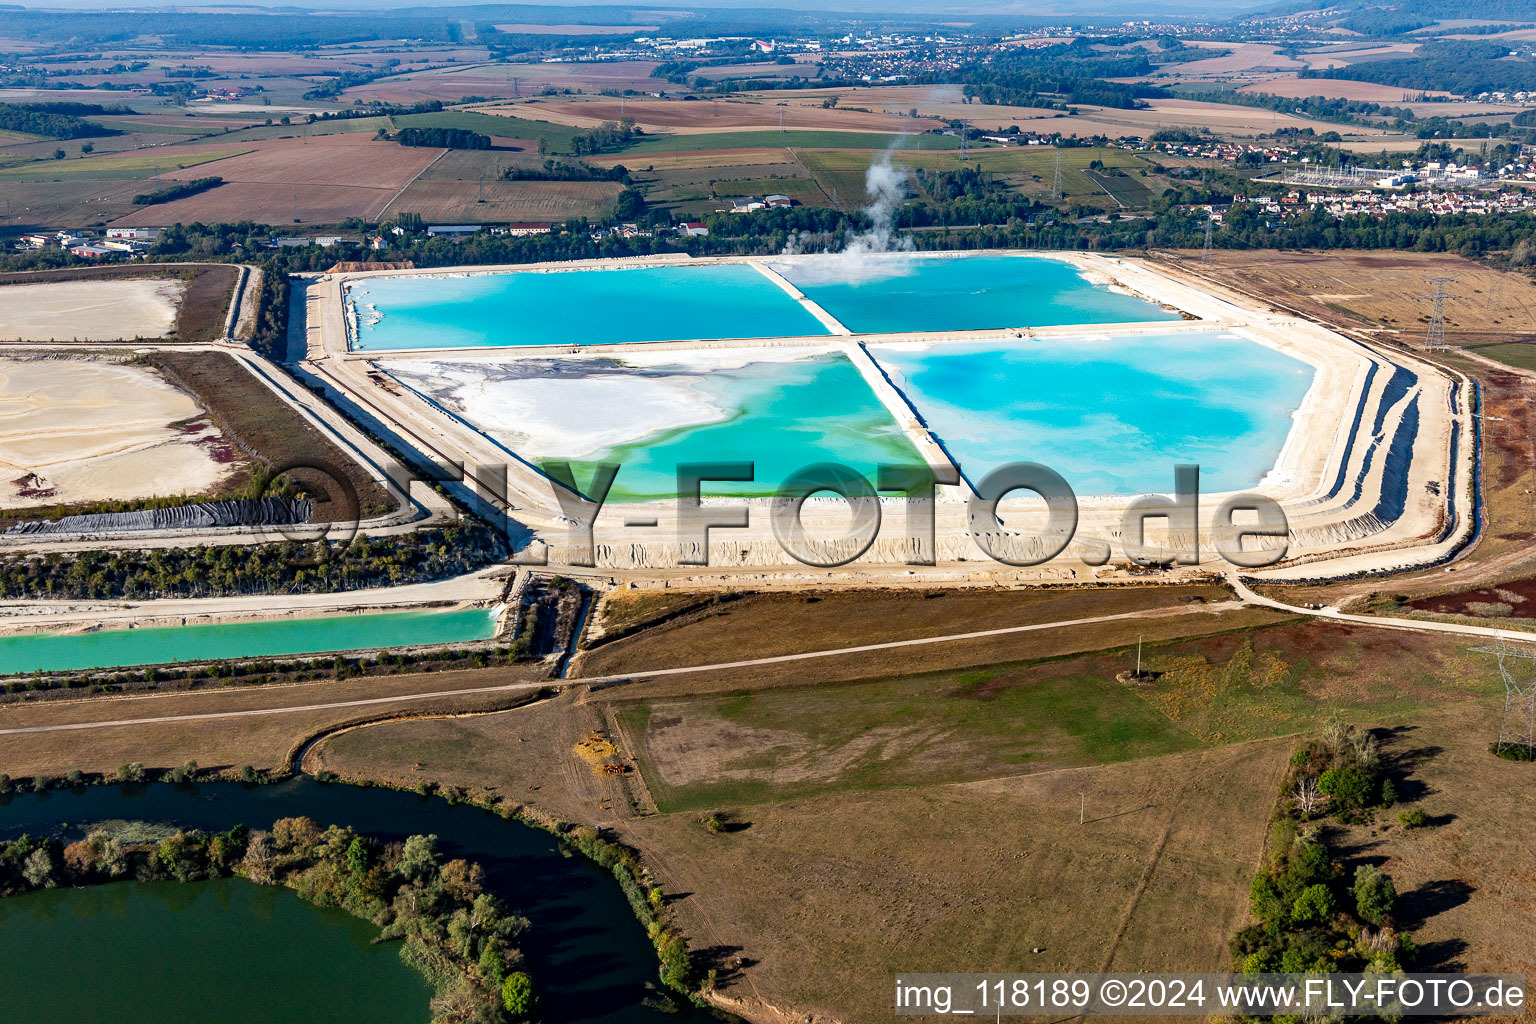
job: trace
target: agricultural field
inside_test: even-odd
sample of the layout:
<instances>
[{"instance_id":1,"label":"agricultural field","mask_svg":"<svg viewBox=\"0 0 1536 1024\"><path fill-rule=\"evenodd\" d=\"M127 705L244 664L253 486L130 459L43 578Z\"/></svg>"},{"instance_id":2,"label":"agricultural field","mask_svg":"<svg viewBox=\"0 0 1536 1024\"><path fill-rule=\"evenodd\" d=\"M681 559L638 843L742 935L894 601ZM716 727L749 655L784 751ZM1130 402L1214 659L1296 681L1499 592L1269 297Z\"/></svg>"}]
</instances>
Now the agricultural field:
<instances>
[{"instance_id":1,"label":"agricultural field","mask_svg":"<svg viewBox=\"0 0 1536 1024\"><path fill-rule=\"evenodd\" d=\"M584 129L630 117L645 131L685 134L767 129L776 130L780 125L780 109L776 102L733 98L672 101L636 99L622 102L607 98L564 101L549 100L539 103L539 110L550 119ZM783 106L783 127L813 131L924 132L944 125L932 118L916 118L837 107L826 108L799 103Z\"/></svg>"},{"instance_id":2,"label":"agricultural field","mask_svg":"<svg viewBox=\"0 0 1536 1024\"><path fill-rule=\"evenodd\" d=\"M1151 184L1163 187L1163 179L1151 176L1148 161L1126 150L1082 147L1059 150L1047 147L1018 147L971 151L965 164L1001 177L1020 193L1043 199L1053 191L1058 158L1061 166L1063 195L1066 200L1095 205L1114 206L1111 195L1118 195L1122 204L1134 199L1146 202ZM852 150L802 150L796 154L824 191L837 197L839 205L849 210L865 202L865 172L877 154ZM951 171L962 166L957 153L918 152L899 150L890 155L891 164L912 170ZM1100 161L1105 169L1089 177L1089 163ZM1140 172L1149 171L1144 180Z\"/></svg>"},{"instance_id":3,"label":"agricultural field","mask_svg":"<svg viewBox=\"0 0 1536 1024\"><path fill-rule=\"evenodd\" d=\"M1068 135L1082 136L1096 134L1149 136L1161 128L1210 129L1215 135L1242 142L1285 128L1310 129L1319 134L1335 131L1342 135L1342 148L1367 149L1414 149L1419 144L1416 138L1378 128L1355 125L1339 125L1261 108L1178 99L1151 99L1145 109L1128 110L1084 105L1079 115L1053 127Z\"/></svg>"},{"instance_id":4,"label":"agricultural field","mask_svg":"<svg viewBox=\"0 0 1536 1024\"><path fill-rule=\"evenodd\" d=\"M908 135L849 132L790 130L738 131L688 135L656 135L645 137L623 149L620 154L633 160L653 154L673 154L685 152L780 147L801 148L844 148L878 150L900 147L921 150L947 150L959 148L959 139L952 136L924 134Z\"/></svg>"},{"instance_id":5,"label":"agricultural field","mask_svg":"<svg viewBox=\"0 0 1536 1024\"><path fill-rule=\"evenodd\" d=\"M510 136L532 140L535 147L541 142L550 154L570 153L573 139L581 133L580 129L543 118L541 106L532 102L514 104L475 105L456 112L482 118L480 125L442 123L442 127L463 127L495 136ZM408 118L399 118L402 123L408 123ZM413 115L427 118L433 115ZM433 120L432 125L439 125L439 121Z\"/></svg>"},{"instance_id":6,"label":"agricultural field","mask_svg":"<svg viewBox=\"0 0 1536 1024\"><path fill-rule=\"evenodd\" d=\"M1365 82L1359 82L1341 79L1304 79L1293 77L1271 78L1259 83L1242 86L1238 91L1300 98L1313 96L1374 102L1390 105L1400 105L1427 95L1422 90L1411 90ZM1452 94L1435 90L1428 95L1446 97ZM1446 109L1440 104L1435 104L1435 110Z\"/></svg>"},{"instance_id":7,"label":"agricultural field","mask_svg":"<svg viewBox=\"0 0 1536 1024\"><path fill-rule=\"evenodd\" d=\"M0 169L0 183L33 181L38 182L66 181L73 179L113 180L146 178L172 171L191 168L251 152L253 147L248 146L186 147L164 152L93 156L83 158L37 162ZM192 177L204 176L196 173Z\"/></svg>"},{"instance_id":8,"label":"agricultural field","mask_svg":"<svg viewBox=\"0 0 1536 1024\"><path fill-rule=\"evenodd\" d=\"M1280 52L1277 46L1259 43L1242 43L1237 45L1196 41L1193 45L1203 48L1220 49L1227 51L1204 59L1163 66L1161 74L1174 76L1183 81L1206 79L1230 79L1235 76L1249 76L1302 69L1306 65Z\"/></svg>"},{"instance_id":9,"label":"agricultural field","mask_svg":"<svg viewBox=\"0 0 1536 1024\"><path fill-rule=\"evenodd\" d=\"M13 231L48 229L65 223L86 227L100 227L137 209L132 202L134 196L144 191L142 180L72 178L64 181L39 181L27 182L3 180L4 198L9 200L9 207L0 207L0 226Z\"/></svg>"},{"instance_id":10,"label":"agricultural field","mask_svg":"<svg viewBox=\"0 0 1536 1024\"><path fill-rule=\"evenodd\" d=\"M668 86L664 81L649 77L657 63L646 61L614 61L595 63L501 63L471 64L394 76L346 90L340 98L348 103L355 99L400 103L411 103L433 99L454 103L467 96L506 98L535 95L546 89L577 89L592 92L632 89L639 91L652 91Z\"/></svg>"},{"instance_id":11,"label":"agricultural field","mask_svg":"<svg viewBox=\"0 0 1536 1024\"><path fill-rule=\"evenodd\" d=\"M1064 112L1055 109L998 105L966 104L962 90L957 86L883 86L879 87L839 88L832 87L740 94L770 105L785 101L791 108L799 106L821 109L822 103L835 99L839 109L868 111L906 118L908 124L922 123L926 119L963 119L974 126L986 130L999 130L1013 124L1023 127L1026 122L1065 117Z\"/></svg>"},{"instance_id":12,"label":"agricultural field","mask_svg":"<svg viewBox=\"0 0 1536 1024\"><path fill-rule=\"evenodd\" d=\"M379 215L413 213L430 222L558 222L581 217L597 218L609 215L622 186L614 182L577 182L474 180L447 180L436 178L416 181L404 189Z\"/></svg>"},{"instance_id":13,"label":"agricultural field","mask_svg":"<svg viewBox=\"0 0 1536 1024\"><path fill-rule=\"evenodd\" d=\"M131 225L249 220L266 224L333 224L350 216L377 220L400 191L445 151L437 149L401 146L356 134L348 134L251 144L248 151L207 171L225 179L222 185L191 196L138 209L114 223ZM163 179L178 180L205 176L202 171L164 173Z\"/></svg>"}]
</instances>

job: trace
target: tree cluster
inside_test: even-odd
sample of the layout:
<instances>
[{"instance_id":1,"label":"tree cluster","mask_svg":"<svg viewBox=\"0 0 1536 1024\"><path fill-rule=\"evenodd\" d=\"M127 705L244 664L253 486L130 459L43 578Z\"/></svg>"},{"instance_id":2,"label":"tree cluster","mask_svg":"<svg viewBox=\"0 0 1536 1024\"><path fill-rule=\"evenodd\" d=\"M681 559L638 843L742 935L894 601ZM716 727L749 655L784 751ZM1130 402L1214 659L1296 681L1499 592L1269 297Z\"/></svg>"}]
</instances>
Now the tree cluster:
<instances>
[{"instance_id":1,"label":"tree cluster","mask_svg":"<svg viewBox=\"0 0 1536 1024\"><path fill-rule=\"evenodd\" d=\"M394 137L395 141L404 146L475 150L487 150L493 147L489 136L462 128L432 127L407 127L399 130Z\"/></svg>"},{"instance_id":2,"label":"tree cluster","mask_svg":"<svg viewBox=\"0 0 1536 1024\"><path fill-rule=\"evenodd\" d=\"M401 959L421 972L435 985L434 1014L437 1020L494 1024L526 1019L535 1009L531 983L514 942L528 924L485 889L484 869L463 859L444 860L433 835L413 835L401 843L381 843L341 825L323 828L307 817L277 819L269 831L236 827L226 832L180 831L153 842L127 842L103 828L72 844L26 836L0 844L0 896L38 889L103 883L127 879L190 882L236 876L258 884L286 886L314 905L341 908L380 927L379 941L402 941Z\"/></svg>"},{"instance_id":3,"label":"tree cluster","mask_svg":"<svg viewBox=\"0 0 1536 1024\"><path fill-rule=\"evenodd\" d=\"M1399 59L1365 61L1334 68L1302 71L1300 77L1338 79L1376 83L1410 90L1443 91L1464 95L1490 91L1520 91L1530 89L1536 76L1536 63L1529 59L1509 57L1511 46L1499 41L1437 39L1425 42L1412 54Z\"/></svg>"},{"instance_id":4,"label":"tree cluster","mask_svg":"<svg viewBox=\"0 0 1536 1024\"><path fill-rule=\"evenodd\" d=\"M512 181L600 181L630 183L629 170L621 164L608 168L597 167L582 161L558 161L547 158L539 169L516 166L509 166L503 172L502 179Z\"/></svg>"},{"instance_id":5,"label":"tree cluster","mask_svg":"<svg viewBox=\"0 0 1536 1024\"><path fill-rule=\"evenodd\" d=\"M223 545L176 548L77 552L65 557L55 552L39 557L17 555L0 560L0 597L91 599L223 596L264 593L322 593L422 582L464 574L507 557L504 537L477 520L466 519L444 527L381 538L358 537L344 546L322 542L307 545L296 542L247 546Z\"/></svg>"},{"instance_id":6,"label":"tree cluster","mask_svg":"<svg viewBox=\"0 0 1536 1024\"><path fill-rule=\"evenodd\" d=\"M33 104L20 105L0 102L0 130L24 133L57 139L76 139L108 136L118 134L115 130L70 114L47 110L47 105Z\"/></svg>"},{"instance_id":7,"label":"tree cluster","mask_svg":"<svg viewBox=\"0 0 1536 1024\"><path fill-rule=\"evenodd\" d=\"M641 134L633 119L625 118L619 122L605 122L599 126L577 135L570 142L571 152L578 156L593 155L622 148Z\"/></svg>"},{"instance_id":8,"label":"tree cluster","mask_svg":"<svg viewBox=\"0 0 1536 1024\"><path fill-rule=\"evenodd\" d=\"M149 193L136 194L133 198L134 205L150 205L168 202L203 192L222 185L224 180L219 176L209 176L175 183Z\"/></svg>"},{"instance_id":9,"label":"tree cluster","mask_svg":"<svg viewBox=\"0 0 1536 1024\"><path fill-rule=\"evenodd\" d=\"M1392 781L1383 770L1377 741L1367 732L1333 725L1294 754L1283 785L1282 798L1271 831L1270 862L1254 877L1250 889L1250 909L1256 923L1240 931L1230 944L1238 969L1247 973L1354 972L1395 972L1410 964L1417 950L1410 936L1397 930L1393 916L1397 894L1391 878L1373 865L1359 864L1351 874L1331 852L1319 819L1332 814L1349 823L1397 801Z\"/></svg>"}]
</instances>

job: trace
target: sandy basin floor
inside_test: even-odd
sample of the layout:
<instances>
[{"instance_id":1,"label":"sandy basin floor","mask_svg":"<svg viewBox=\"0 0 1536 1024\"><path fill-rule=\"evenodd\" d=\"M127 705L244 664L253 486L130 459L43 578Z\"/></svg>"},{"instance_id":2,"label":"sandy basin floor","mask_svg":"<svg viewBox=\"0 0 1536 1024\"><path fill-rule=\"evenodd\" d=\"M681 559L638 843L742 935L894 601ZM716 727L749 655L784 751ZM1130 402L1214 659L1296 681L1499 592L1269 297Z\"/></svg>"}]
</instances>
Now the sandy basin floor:
<instances>
[{"instance_id":1,"label":"sandy basin floor","mask_svg":"<svg viewBox=\"0 0 1536 1024\"><path fill-rule=\"evenodd\" d=\"M205 419L199 403L147 367L78 360L53 359L28 361L0 360L0 509L62 503L204 493L214 488L230 469L233 449Z\"/></svg>"},{"instance_id":2,"label":"sandy basin floor","mask_svg":"<svg viewBox=\"0 0 1536 1024\"><path fill-rule=\"evenodd\" d=\"M86 280L0 286L0 339L30 341L67 340L101 341L167 337L171 334L184 282L143 279L139 280Z\"/></svg>"}]
</instances>

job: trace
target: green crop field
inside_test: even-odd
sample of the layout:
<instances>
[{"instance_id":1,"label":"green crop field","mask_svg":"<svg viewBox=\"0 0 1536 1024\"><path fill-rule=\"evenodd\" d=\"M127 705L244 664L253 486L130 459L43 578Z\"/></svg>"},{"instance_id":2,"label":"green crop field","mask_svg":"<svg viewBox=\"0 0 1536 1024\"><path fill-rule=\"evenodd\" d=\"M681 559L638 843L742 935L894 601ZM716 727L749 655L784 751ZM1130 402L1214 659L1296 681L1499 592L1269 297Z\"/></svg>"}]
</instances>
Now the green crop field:
<instances>
[{"instance_id":1,"label":"green crop field","mask_svg":"<svg viewBox=\"0 0 1536 1024\"><path fill-rule=\"evenodd\" d=\"M783 132L768 130L712 133L644 136L623 150L625 154L760 148L847 148L869 150L883 150L889 148L928 150L959 149L959 139L949 136L791 130Z\"/></svg>"},{"instance_id":2,"label":"green crop field","mask_svg":"<svg viewBox=\"0 0 1536 1024\"><path fill-rule=\"evenodd\" d=\"M828 198L812 178L760 178L714 182L713 192L719 198L758 197L775 194L784 195L804 205L828 205Z\"/></svg>"},{"instance_id":3,"label":"green crop field","mask_svg":"<svg viewBox=\"0 0 1536 1024\"><path fill-rule=\"evenodd\" d=\"M40 160L0 170L0 180L47 181L74 178L115 179L147 178L167 171L196 166L250 152L249 148L232 148L228 150L167 152L137 155L116 155L67 160Z\"/></svg>"},{"instance_id":4,"label":"green crop field","mask_svg":"<svg viewBox=\"0 0 1536 1024\"><path fill-rule=\"evenodd\" d=\"M1052 190L1059 153L1064 197L1107 201L1104 188L1085 174L1089 164L1097 159L1107 168L1123 168L1139 182L1139 171L1150 166L1138 156L1119 149L1083 147L1060 150L1045 147L972 150L963 163L958 152L896 150L888 156L893 165L913 170L952 171L966 165L1001 176L1025 194L1043 194ZM857 206L863 200L865 171L881 154L858 150L843 149L837 150L798 150L800 160L829 194L835 189L841 207Z\"/></svg>"},{"instance_id":5,"label":"green crop field","mask_svg":"<svg viewBox=\"0 0 1536 1024\"><path fill-rule=\"evenodd\" d=\"M827 791L941 784L1035 768L1112 762L1191 749L1200 742L1112 679L1017 664L848 684L747 691L724 696L644 701L619 712L630 737L646 737L639 758L646 781L662 812L759 803Z\"/></svg>"}]
</instances>

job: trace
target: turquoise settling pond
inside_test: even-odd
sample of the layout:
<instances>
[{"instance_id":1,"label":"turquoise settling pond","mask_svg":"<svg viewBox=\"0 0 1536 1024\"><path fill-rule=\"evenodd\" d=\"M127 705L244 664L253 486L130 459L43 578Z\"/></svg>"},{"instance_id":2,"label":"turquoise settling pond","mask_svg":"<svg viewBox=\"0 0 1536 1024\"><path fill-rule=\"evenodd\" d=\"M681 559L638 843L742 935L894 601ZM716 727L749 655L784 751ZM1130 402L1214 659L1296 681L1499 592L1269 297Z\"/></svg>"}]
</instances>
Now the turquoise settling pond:
<instances>
[{"instance_id":1,"label":"turquoise settling pond","mask_svg":"<svg viewBox=\"0 0 1536 1024\"><path fill-rule=\"evenodd\" d=\"M907 396L968 479L975 483L997 466L1012 461L1039 462L1062 474L1079 495L1124 495L1171 492L1175 463L1199 463L1203 492L1251 489L1273 468L1315 373L1310 365L1236 336L1206 333L1046 340L931 346L871 346L871 353Z\"/></svg>"},{"instance_id":2,"label":"turquoise settling pond","mask_svg":"<svg viewBox=\"0 0 1536 1024\"><path fill-rule=\"evenodd\" d=\"M113 630L67 635L48 634L0 636L0 666L7 673L103 668L244 657L274 656L484 640L494 635L497 615L493 610L470 609L449 611L418 611L340 616L322 616L199 625Z\"/></svg>"},{"instance_id":3,"label":"turquoise settling pond","mask_svg":"<svg viewBox=\"0 0 1536 1024\"><path fill-rule=\"evenodd\" d=\"M878 253L849 264L844 258L801 258L772 263L773 268L855 334L965 330L1178 320L1182 317L1146 300L1094 284L1068 263L1047 257L1004 255L934 256Z\"/></svg>"},{"instance_id":4,"label":"turquoise settling pond","mask_svg":"<svg viewBox=\"0 0 1536 1024\"><path fill-rule=\"evenodd\" d=\"M879 463L922 465L918 452L854 366L843 355L831 354L790 361L749 363L739 367L713 369L699 376L695 386L726 414L725 420L659 431L630 443L615 445L572 463L579 487L591 481L593 463L614 462L622 465L607 498L613 502L634 502L675 497L677 465L691 462L753 461L755 479L751 482L707 482L701 487L704 497L759 497L772 495L792 473L815 463L837 462L855 469L872 481Z\"/></svg>"},{"instance_id":5,"label":"turquoise settling pond","mask_svg":"<svg viewBox=\"0 0 1536 1024\"><path fill-rule=\"evenodd\" d=\"M482 274L464 277L389 277L360 280L348 292L359 322L354 348L362 351L435 348L558 345L570 346L679 340L814 336L828 334L826 328L787 292L750 265L716 265Z\"/></svg>"},{"instance_id":6,"label":"turquoise settling pond","mask_svg":"<svg viewBox=\"0 0 1536 1024\"><path fill-rule=\"evenodd\" d=\"M12 954L0 959L0 1002L6 1020L32 1024L218 1022L222 1024L323 1024L346 1020L374 1024L420 1024L429 1018L430 989L423 978L399 959L399 943L371 944L379 929L342 911L309 906L290 890L229 879L203 882L124 883L42 891L0 900L0 942Z\"/></svg>"}]
</instances>

